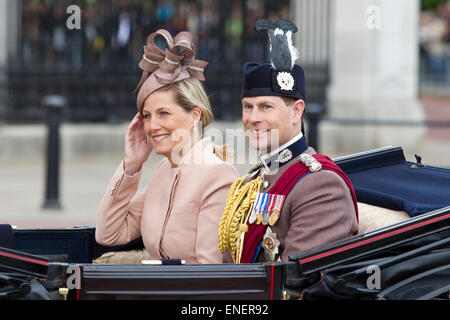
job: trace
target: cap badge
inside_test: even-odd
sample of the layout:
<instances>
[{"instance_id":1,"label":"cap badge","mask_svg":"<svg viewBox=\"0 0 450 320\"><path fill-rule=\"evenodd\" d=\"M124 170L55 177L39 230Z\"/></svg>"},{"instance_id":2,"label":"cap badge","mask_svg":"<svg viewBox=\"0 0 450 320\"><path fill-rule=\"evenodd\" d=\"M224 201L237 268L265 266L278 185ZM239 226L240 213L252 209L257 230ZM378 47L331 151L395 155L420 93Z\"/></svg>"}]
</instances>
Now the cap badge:
<instances>
[{"instance_id":1,"label":"cap badge","mask_svg":"<svg viewBox=\"0 0 450 320\"><path fill-rule=\"evenodd\" d=\"M279 72L277 76L277 80L278 84L279 85L281 90L288 91L292 91L294 87L294 79L290 73L288 72Z\"/></svg>"}]
</instances>

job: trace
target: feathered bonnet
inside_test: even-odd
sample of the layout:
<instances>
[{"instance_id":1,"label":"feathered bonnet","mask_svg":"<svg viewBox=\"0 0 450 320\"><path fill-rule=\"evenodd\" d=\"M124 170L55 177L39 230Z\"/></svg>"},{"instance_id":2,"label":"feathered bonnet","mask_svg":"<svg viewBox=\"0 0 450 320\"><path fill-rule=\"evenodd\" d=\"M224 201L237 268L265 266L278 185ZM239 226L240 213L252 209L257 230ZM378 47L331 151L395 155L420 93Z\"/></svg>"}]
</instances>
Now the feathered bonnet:
<instances>
[{"instance_id":1,"label":"feathered bonnet","mask_svg":"<svg viewBox=\"0 0 450 320\"><path fill-rule=\"evenodd\" d=\"M193 35L189 32L184 31L179 33L173 38L167 30L161 29L148 36L147 43L144 47L144 54L139 66L143 71L141 79L134 93L138 92L137 99L137 107L139 112L142 112L143 105L146 99L155 91L170 84L189 78L195 78L201 81L205 80L203 73L205 68L209 63L201 60L195 60L195 47L193 41ZM163 50L156 45L155 40L156 36L162 36L167 44L167 49Z\"/></svg>"},{"instance_id":2,"label":"feathered bonnet","mask_svg":"<svg viewBox=\"0 0 450 320\"><path fill-rule=\"evenodd\" d=\"M270 43L270 63L261 65L253 62L249 62L244 65L242 91L242 98L246 97L263 96L275 96L288 97L305 100L306 99L305 86L305 75L303 69L294 63L298 58L298 51L293 45L292 34L297 32L298 28L291 21L281 19L274 23L267 19L259 19L256 23L256 31L266 30L268 34Z\"/></svg>"}]
</instances>

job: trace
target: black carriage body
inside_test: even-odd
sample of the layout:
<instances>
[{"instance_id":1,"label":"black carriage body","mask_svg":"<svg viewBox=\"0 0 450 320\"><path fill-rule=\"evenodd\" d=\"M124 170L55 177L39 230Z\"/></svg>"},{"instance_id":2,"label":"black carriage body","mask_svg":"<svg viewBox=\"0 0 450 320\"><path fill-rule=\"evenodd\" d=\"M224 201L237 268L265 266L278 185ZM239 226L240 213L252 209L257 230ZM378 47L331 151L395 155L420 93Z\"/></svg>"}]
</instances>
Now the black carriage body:
<instances>
[{"instance_id":1,"label":"black carriage body","mask_svg":"<svg viewBox=\"0 0 450 320\"><path fill-rule=\"evenodd\" d=\"M420 182L416 188L419 196L411 194L408 200L400 189L395 201L386 200L390 209L398 205L411 211L430 210L422 214L416 212L406 221L364 234L351 237L291 256L289 262L262 263L235 265L122 265L92 264L93 260L108 251L123 251L144 247L140 239L121 247L104 247L95 242L95 227L49 230L27 229L12 230L14 251L0 249L0 275L6 270L33 276L43 277L43 267L48 268L47 277L43 283L47 290L55 292L50 298L61 298L56 292L60 288L70 288L68 299L158 299L213 300L328 299L433 299L448 298L450 283L450 206L440 206L446 199L439 194L450 194L450 184L445 187L450 175L450 170L434 168L416 168L414 163L405 162L401 148L386 148L334 160L353 180L357 196L371 198L369 183L377 185L373 192L379 192L379 180L373 173L360 184L361 175L372 170L390 170L386 167L403 166L394 170L411 170L409 176L419 174L422 183L426 183L426 170L431 170L433 183L441 188L436 198L427 202L427 194L421 194ZM380 282L374 287L369 283L372 267L376 267L381 274ZM437 170L443 178L435 180ZM42 261L33 267L29 262ZM23 261L29 261L24 268Z\"/></svg>"},{"instance_id":2,"label":"black carriage body","mask_svg":"<svg viewBox=\"0 0 450 320\"><path fill-rule=\"evenodd\" d=\"M123 299L194 300L266 300L281 299L281 293L284 264L229 265L180 265L176 266L120 265L81 265L81 279L80 288L77 292L77 299Z\"/></svg>"}]
</instances>

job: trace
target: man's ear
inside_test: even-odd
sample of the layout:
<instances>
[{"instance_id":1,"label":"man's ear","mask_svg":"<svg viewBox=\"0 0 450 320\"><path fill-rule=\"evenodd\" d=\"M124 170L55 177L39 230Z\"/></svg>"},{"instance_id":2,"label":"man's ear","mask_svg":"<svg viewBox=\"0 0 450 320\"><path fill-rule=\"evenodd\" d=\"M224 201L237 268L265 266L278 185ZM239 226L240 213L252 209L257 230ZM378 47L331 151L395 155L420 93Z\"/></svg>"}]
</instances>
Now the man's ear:
<instances>
[{"instance_id":1,"label":"man's ear","mask_svg":"<svg viewBox=\"0 0 450 320\"><path fill-rule=\"evenodd\" d=\"M294 122L295 125L300 124L304 113L305 107L305 103L303 100L299 99L300 100L296 100L292 105L293 118Z\"/></svg>"}]
</instances>

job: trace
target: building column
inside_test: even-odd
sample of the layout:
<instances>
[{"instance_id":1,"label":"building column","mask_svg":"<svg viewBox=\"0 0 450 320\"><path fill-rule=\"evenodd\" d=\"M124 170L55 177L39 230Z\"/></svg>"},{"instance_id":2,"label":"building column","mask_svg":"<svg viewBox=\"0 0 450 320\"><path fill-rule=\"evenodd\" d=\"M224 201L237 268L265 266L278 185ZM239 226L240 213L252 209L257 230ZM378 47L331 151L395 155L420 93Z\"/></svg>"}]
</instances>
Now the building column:
<instances>
[{"instance_id":1,"label":"building column","mask_svg":"<svg viewBox=\"0 0 450 320\"><path fill-rule=\"evenodd\" d=\"M421 121L425 118L423 109L418 100L418 76L419 52L418 39L419 17L419 0L334 0L332 8L330 85L327 93L328 116L332 118L413 121ZM346 154L389 145L397 145L407 148L415 148L426 130L422 127L412 126L341 125L331 122L323 122L320 129L321 137L320 143L322 152L333 154Z\"/></svg>"},{"instance_id":2,"label":"building column","mask_svg":"<svg viewBox=\"0 0 450 320\"><path fill-rule=\"evenodd\" d=\"M3 113L6 109L4 102L7 97L7 88L5 87L7 79L7 70L9 59L9 57L16 56L18 52L18 45L20 41L20 35L19 31L20 27L21 11L21 0L0 0L0 113Z\"/></svg>"},{"instance_id":3,"label":"building column","mask_svg":"<svg viewBox=\"0 0 450 320\"><path fill-rule=\"evenodd\" d=\"M5 113L6 109L5 103L7 91L5 85L6 87L7 76L5 68L6 68L8 56L8 37L7 33L8 11L8 5L7 0L0 0L0 114ZM0 117L0 126L2 121ZM1 140L0 145L1 147Z\"/></svg>"},{"instance_id":4,"label":"building column","mask_svg":"<svg viewBox=\"0 0 450 320\"><path fill-rule=\"evenodd\" d=\"M3 70L6 65L8 52L7 53L8 43L7 27L8 21L8 0L0 0L0 74L2 74Z\"/></svg>"},{"instance_id":5,"label":"building column","mask_svg":"<svg viewBox=\"0 0 450 320\"><path fill-rule=\"evenodd\" d=\"M291 18L300 29L293 37L294 43L299 51L299 58L296 62L301 65L323 65L328 63L329 53L329 16L331 4L330 0L293 0L291 3Z\"/></svg>"}]
</instances>

